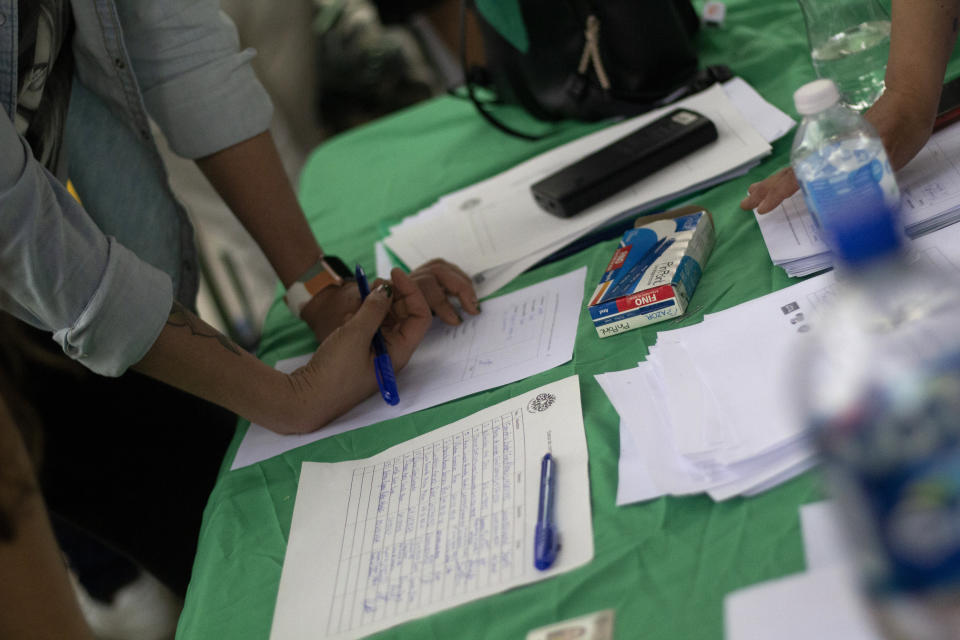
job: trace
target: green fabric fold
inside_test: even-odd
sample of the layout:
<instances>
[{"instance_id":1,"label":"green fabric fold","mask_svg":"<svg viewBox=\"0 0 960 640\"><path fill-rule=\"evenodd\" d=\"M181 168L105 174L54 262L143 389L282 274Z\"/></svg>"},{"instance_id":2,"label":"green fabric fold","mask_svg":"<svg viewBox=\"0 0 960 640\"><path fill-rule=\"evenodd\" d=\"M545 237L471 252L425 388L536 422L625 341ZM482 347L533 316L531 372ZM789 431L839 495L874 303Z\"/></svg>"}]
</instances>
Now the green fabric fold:
<instances>
[{"instance_id":1,"label":"green fabric fold","mask_svg":"<svg viewBox=\"0 0 960 640\"><path fill-rule=\"evenodd\" d=\"M497 32L522 53L527 53L529 46L529 42L518 0L476 0L475 4L477 10L481 15Z\"/></svg>"}]
</instances>

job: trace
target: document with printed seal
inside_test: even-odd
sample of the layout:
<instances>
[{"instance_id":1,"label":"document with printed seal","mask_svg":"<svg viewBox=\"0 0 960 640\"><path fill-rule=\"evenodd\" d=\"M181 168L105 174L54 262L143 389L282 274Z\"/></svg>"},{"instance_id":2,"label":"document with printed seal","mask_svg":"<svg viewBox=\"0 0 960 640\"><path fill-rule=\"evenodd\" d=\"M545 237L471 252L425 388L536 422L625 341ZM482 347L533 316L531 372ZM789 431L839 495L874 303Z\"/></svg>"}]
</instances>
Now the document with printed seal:
<instances>
[{"instance_id":1,"label":"document with printed seal","mask_svg":"<svg viewBox=\"0 0 960 640\"><path fill-rule=\"evenodd\" d=\"M532 390L363 460L303 464L272 626L271 640L360 637L467 602L562 573L586 564L594 555L586 445L578 377L572 376ZM549 451L556 461L555 518L562 545L555 563L545 572L534 568L534 535L537 518L541 458Z\"/></svg>"}]
</instances>

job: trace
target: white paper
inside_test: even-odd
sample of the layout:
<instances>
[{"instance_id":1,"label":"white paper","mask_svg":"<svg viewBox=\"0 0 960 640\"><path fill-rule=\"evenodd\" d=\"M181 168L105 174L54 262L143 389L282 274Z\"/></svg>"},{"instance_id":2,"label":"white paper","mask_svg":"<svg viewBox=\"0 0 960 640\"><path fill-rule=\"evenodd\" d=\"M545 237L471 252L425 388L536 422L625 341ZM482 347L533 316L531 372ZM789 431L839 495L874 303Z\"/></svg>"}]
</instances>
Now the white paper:
<instances>
[{"instance_id":1,"label":"white paper","mask_svg":"<svg viewBox=\"0 0 960 640\"><path fill-rule=\"evenodd\" d=\"M617 506L668 495L681 495L699 492L711 483L706 474L677 453L671 434L659 412L655 394L632 370L597 374L596 379L608 396L621 417L621 431L626 432L629 439L626 459L621 449L620 472L616 502ZM621 435L621 443L626 436Z\"/></svg>"},{"instance_id":2,"label":"white paper","mask_svg":"<svg viewBox=\"0 0 960 640\"><path fill-rule=\"evenodd\" d=\"M808 570L815 570L838 565L852 565L853 555L840 522L833 501L822 501L805 505L800 506L801 529L807 566Z\"/></svg>"},{"instance_id":3,"label":"white paper","mask_svg":"<svg viewBox=\"0 0 960 640\"><path fill-rule=\"evenodd\" d=\"M303 463L270 639L354 638L476 599L563 573L591 561L593 546L587 454L578 379L573 376L518 396L364 460L335 463ZM533 537L537 516L541 458L549 451L556 460L555 519L563 543L555 564L543 573L533 567Z\"/></svg>"},{"instance_id":4,"label":"white paper","mask_svg":"<svg viewBox=\"0 0 960 640\"><path fill-rule=\"evenodd\" d=\"M397 379L400 401L396 406L388 406L377 393L343 416L313 433L301 435L281 435L255 424L250 426L238 450L231 468L235 470L320 439L410 413L464 396L528 377L567 362L572 357L577 327L582 308L586 271L585 267L500 297L482 301L482 314L475 316L464 315L464 324L454 327L436 321L404 369L398 372ZM307 355L278 362L276 368L289 372L306 363L311 357Z\"/></svg>"},{"instance_id":5,"label":"white paper","mask_svg":"<svg viewBox=\"0 0 960 640\"><path fill-rule=\"evenodd\" d=\"M835 566L819 570L798 574L752 586L729 594L725 600L725 640L881 640L868 612L865 603L856 586L855 577L849 567Z\"/></svg>"},{"instance_id":6,"label":"white paper","mask_svg":"<svg viewBox=\"0 0 960 640\"><path fill-rule=\"evenodd\" d=\"M796 122L786 114L768 102L751 86L738 76L722 84L724 90L728 97L738 110L766 141L771 143L785 135L795 126Z\"/></svg>"},{"instance_id":7,"label":"white paper","mask_svg":"<svg viewBox=\"0 0 960 640\"><path fill-rule=\"evenodd\" d=\"M386 248L382 242L376 242L374 245L376 272L377 277L382 279L389 280L391 271L396 265L390 256Z\"/></svg>"},{"instance_id":8,"label":"white paper","mask_svg":"<svg viewBox=\"0 0 960 640\"><path fill-rule=\"evenodd\" d=\"M673 449L659 441L649 442L644 436L656 438L662 434L661 429L651 428L648 424L657 417L640 410L648 399L645 386L635 384L633 372L629 370L599 374L594 376L621 417L620 440L619 480L616 501L617 506L659 497L670 492L665 486L665 474L654 467L658 459L668 463L677 459ZM623 423L629 417L635 417L640 424L635 435L633 430ZM665 449L670 455L661 455Z\"/></svg>"}]
</instances>

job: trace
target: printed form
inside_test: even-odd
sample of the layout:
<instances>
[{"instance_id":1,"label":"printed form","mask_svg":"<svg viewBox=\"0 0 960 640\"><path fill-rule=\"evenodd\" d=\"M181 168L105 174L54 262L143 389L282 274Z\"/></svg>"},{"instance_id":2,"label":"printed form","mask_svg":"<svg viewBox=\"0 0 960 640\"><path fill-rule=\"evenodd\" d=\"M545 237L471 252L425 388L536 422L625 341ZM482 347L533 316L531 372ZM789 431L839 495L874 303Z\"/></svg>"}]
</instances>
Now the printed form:
<instances>
[{"instance_id":1,"label":"printed form","mask_svg":"<svg viewBox=\"0 0 960 640\"><path fill-rule=\"evenodd\" d=\"M567 362L572 356L585 286L586 267L497 298L483 300L482 313L477 316L464 316L464 323L454 327L436 321L404 369L397 373L400 403L389 407L377 393L334 422L312 433L300 435L281 435L255 424L250 425L233 461L232 469L244 467L320 439L410 413L461 397L528 377ZM288 373L307 363L312 354L277 362L277 368Z\"/></svg>"},{"instance_id":2,"label":"printed form","mask_svg":"<svg viewBox=\"0 0 960 640\"><path fill-rule=\"evenodd\" d=\"M741 114L718 84L677 103L611 126L550 150L495 176L445 196L427 214L404 222L392 228L384 243L407 264L421 264L423 256L444 257L456 262L470 277L484 276L476 283L482 296L495 290L493 283L500 286L543 256L602 225L654 207L692 190L699 189L752 166L772 148ZM665 167L573 217L559 218L544 211L536 204L529 190L531 184L615 140L628 134L680 105L710 117L718 129L718 139L695 153ZM520 262L519 272L510 266Z\"/></svg>"},{"instance_id":3,"label":"printed form","mask_svg":"<svg viewBox=\"0 0 960 640\"><path fill-rule=\"evenodd\" d=\"M578 378L573 376L526 393L401 444L365 460L303 464L270 637L274 640L359 637L475 599L566 572L589 562L594 557L587 456ZM541 573L533 565L541 459L549 451L556 461L555 519L563 544L554 566Z\"/></svg>"}]
</instances>

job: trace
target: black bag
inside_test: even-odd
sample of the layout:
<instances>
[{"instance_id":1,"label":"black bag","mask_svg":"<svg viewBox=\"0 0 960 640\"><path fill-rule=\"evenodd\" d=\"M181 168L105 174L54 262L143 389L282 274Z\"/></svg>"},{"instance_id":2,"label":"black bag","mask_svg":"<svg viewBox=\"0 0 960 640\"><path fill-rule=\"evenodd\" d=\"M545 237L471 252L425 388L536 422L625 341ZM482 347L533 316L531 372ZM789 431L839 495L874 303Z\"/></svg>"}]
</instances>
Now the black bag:
<instances>
[{"instance_id":1,"label":"black bag","mask_svg":"<svg viewBox=\"0 0 960 640\"><path fill-rule=\"evenodd\" d=\"M699 70L694 38L699 28L699 19L689 0L518 0L529 47L525 53L512 44L473 7L481 27L487 69L466 72L468 92L481 114L499 128L518 136L533 139L537 137L514 130L495 119L474 95L473 86L479 80L492 84L500 101L519 105L540 120L577 119L591 121L614 116L630 116L639 114L705 88L716 81L728 79L731 74L725 66L717 66Z\"/></svg>"}]
</instances>

